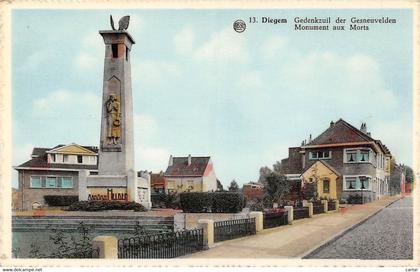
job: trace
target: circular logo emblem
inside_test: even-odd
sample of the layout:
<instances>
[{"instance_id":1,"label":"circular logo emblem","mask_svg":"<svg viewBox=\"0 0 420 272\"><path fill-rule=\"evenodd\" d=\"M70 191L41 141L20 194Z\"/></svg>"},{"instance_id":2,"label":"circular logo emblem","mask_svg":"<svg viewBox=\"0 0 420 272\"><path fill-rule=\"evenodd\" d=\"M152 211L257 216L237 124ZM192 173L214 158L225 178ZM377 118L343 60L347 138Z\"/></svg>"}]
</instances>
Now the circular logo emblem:
<instances>
[{"instance_id":1,"label":"circular logo emblem","mask_svg":"<svg viewBox=\"0 0 420 272\"><path fill-rule=\"evenodd\" d=\"M236 20L233 24L233 28L236 32L241 33L245 31L246 27L246 23L242 20Z\"/></svg>"}]
</instances>

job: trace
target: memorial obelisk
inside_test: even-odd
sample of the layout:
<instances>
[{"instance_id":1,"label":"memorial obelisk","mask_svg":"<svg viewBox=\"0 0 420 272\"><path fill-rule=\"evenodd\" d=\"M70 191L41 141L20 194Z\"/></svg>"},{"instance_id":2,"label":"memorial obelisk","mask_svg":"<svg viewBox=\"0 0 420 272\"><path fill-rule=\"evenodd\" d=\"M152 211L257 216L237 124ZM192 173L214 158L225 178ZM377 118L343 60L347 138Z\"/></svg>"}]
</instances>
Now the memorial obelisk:
<instances>
[{"instance_id":1,"label":"memorial obelisk","mask_svg":"<svg viewBox=\"0 0 420 272\"><path fill-rule=\"evenodd\" d=\"M129 23L129 15L120 19L118 31L115 29L113 20L111 15L111 24L112 30L103 30L98 32L103 38L105 46L104 71L103 83L101 125L99 152L98 175L91 175L82 171L79 176L79 200L110 200L144 202L139 198L144 198L145 189L150 196L150 184L139 186L139 182L144 183L142 177L138 178L134 166L133 106L132 97L130 52L135 41L126 30Z\"/></svg>"}]
</instances>

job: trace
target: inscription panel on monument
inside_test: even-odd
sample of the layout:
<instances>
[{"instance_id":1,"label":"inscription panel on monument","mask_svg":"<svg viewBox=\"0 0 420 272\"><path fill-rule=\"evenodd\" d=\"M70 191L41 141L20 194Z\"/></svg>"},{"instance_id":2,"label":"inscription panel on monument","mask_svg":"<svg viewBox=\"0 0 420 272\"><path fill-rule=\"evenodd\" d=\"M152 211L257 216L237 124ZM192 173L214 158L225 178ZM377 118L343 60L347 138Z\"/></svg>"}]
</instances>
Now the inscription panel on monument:
<instances>
[{"instance_id":1,"label":"inscription panel on monument","mask_svg":"<svg viewBox=\"0 0 420 272\"><path fill-rule=\"evenodd\" d=\"M122 130L122 123L123 121L121 113L121 83L119 79L113 76L108 80L106 87L106 100L103 106L105 114L102 118L105 118L105 136L102 140L102 151L121 151L122 146L121 142Z\"/></svg>"},{"instance_id":2,"label":"inscription panel on monument","mask_svg":"<svg viewBox=\"0 0 420 272\"><path fill-rule=\"evenodd\" d=\"M91 201L125 201L123 202L128 201L128 197L127 188L102 188L98 187L96 188L88 188L88 200Z\"/></svg>"}]
</instances>

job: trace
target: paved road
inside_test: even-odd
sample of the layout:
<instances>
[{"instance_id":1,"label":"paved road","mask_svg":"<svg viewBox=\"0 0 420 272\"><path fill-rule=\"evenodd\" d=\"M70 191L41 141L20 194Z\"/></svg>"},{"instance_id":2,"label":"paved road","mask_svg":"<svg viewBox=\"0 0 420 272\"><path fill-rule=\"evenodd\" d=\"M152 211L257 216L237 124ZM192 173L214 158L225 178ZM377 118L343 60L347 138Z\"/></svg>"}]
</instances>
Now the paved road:
<instances>
[{"instance_id":1,"label":"paved road","mask_svg":"<svg viewBox=\"0 0 420 272\"><path fill-rule=\"evenodd\" d=\"M310 254L306 258L323 258L327 259L334 258L357 259L413 259L413 220L412 197L406 197L394 203L352 230L348 232L338 239L325 247Z\"/></svg>"}]
</instances>

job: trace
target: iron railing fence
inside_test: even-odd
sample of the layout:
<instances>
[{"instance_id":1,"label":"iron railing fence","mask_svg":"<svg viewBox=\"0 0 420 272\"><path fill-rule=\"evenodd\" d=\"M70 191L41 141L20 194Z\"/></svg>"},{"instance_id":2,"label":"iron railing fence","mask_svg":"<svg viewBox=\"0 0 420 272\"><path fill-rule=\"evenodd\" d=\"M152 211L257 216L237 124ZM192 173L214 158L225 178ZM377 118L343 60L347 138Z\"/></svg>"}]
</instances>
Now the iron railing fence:
<instances>
[{"instance_id":1,"label":"iron railing fence","mask_svg":"<svg viewBox=\"0 0 420 272\"><path fill-rule=\"evenodd\" d=\"M224 221L220 221L214 222L214 242L218 242L237 238L245 236L254 235L256 234L255 218L248 218L244 219L237 219Z\"/></svg>"},{"instance_id":2,"label":"iron railing fence","mask_svg":"<svg viewBox=\"0 0 420 272\"><path fill-rule=\"evenodd\" d=\"M313 214L319 214L324 213L324 204L314 204L313 207Z\"/></svg>"},{"instance_id":3,"label":"iron railing fence","mask_svg":"<svg viewBox=\"0 0 420 272\"><path fill-rule=\"evenodd\" d=\"M329 201L328 204L328 211L331 211L336 209L336 202L334 201Z\"/></svg>"},{"instance_id":4,"label":"iron railing fence","mask_svg":"<svg viewBox=\"0 0 420 272\"><path fill-rule=\"evenodd\" d=\"M147 235L129 238L121 239L118 242L118 258L127 258L158 259L173 258L193 253L204 249L203 242L203 229L195 229L193 230L188 230L176 232L170 232L151 235Z\"/></svg>"},{"instance_id":5,"label":"iron railing fence","mask_svg":"<svg viewBox=\"0 0 420 272\"><path fill-rule=\"evenodd\" d=\"M293 211L293 219L296 220L305 218L309 218L309 209L308 207L304 207L302 208L294 208Z\"/></svg>"},{"instance_id":6,"label":"iron railing fence","mask_svg":"<svg viewBox=\"0 0 420 272\"><path fill-rule=\"evenodd\" d=\"M288 224L288 212L286 211L282 213L268 213L264 214L263 219L263 228L265 229L272 228Z\"/></svg>"},{"instance_id":7,"label":"iron railing fence","mask_svg":"<svg viewBox=\"0 0 420 272\"><path fill-rule=\"evenodd\" d=\"M99 258L99 248L93 248L89 249L82 249L76 252L72 252L67 254L61 254L63 253L58 254L54 253L47 257L47 258L51 258L70 259L81 259L86 258L90 259Z\"/></svg>"}]
</instances>

